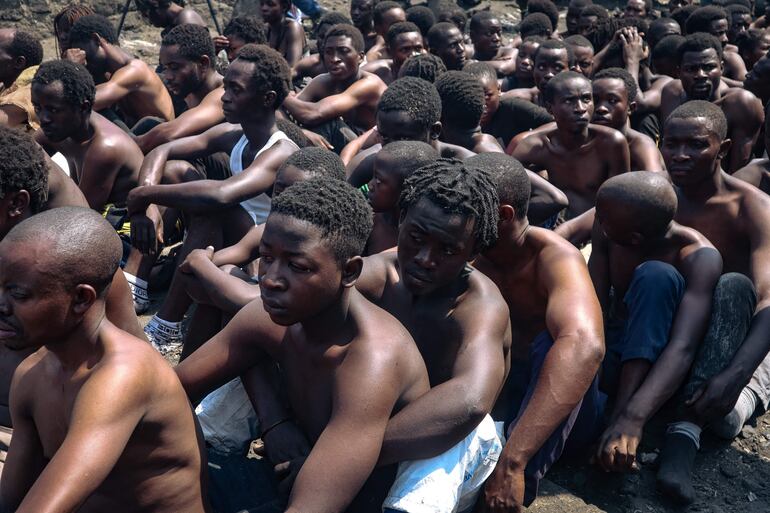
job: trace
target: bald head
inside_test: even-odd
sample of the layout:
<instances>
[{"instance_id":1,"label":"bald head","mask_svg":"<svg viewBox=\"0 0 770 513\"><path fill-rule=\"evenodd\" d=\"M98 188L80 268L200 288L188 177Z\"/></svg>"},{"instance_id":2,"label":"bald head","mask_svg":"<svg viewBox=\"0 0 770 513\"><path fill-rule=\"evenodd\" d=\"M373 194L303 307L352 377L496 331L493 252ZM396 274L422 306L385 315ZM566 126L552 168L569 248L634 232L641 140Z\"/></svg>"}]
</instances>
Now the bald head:
<instances>
[{"instance_id":1,"label":"bald head","mask_svg":"<svg viewBox=\"0 0 770 513\"><path fill-rule=\"evenodd\" d=\"M103 297L117 270L122 256L122 244L113 227L100 215L89 208L75 207L63 207L42 212L27 219L13 228L2 242L3 246L17 249L24 244L45 245L47 258L36 261L34 265L42 272L54 276L68 291L80 284L92 285L99 297Z\"/></svg>"},{"instance_id":2,"label":"bald head","mask_svg":"<svg viewBox=\"0 0 770 513\"><path fill-rule=\"evenodd\" d=\"M664 234L673 219L678 204L676 194L672 186L662 174L645 171L637 171L619 175L608 179L599 189L597 196L597 213L601 218L622 217L619 221L629 230L638 232L647 237L655 237Z\"/></svg>"}]
</instances>

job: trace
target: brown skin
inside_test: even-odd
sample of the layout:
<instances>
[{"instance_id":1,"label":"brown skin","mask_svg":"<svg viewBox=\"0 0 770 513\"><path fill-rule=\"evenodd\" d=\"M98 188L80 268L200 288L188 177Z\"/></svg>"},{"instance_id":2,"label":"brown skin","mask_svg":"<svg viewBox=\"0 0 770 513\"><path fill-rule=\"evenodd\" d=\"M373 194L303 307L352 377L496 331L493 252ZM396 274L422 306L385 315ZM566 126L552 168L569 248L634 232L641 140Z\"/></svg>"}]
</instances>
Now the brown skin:
<instances>
[{"instance_id":1,"label":"brown skin","mask_svg":"<svg viewBox=\"0 0 770 513\"><path fill-rule=\"evenodd\" d=\"M347 123L361 130L367 130L375 125L377 102L387 86L378 76L358 69L363 57L363 52L357 52L353 46L350 38L345 36L333 36L326 39L324 47L324 61L328 72L316 77L298 94L291 93L283 103L283 108L304 125L312 127L342 116Z\"/></svg>"},{"instance_id":2,"label":"brown skin","mask_svg":"<svg viewBox=\"0 0 770 513\"><path fill-rule=\"evenodd\" d=\"M508 97L516 97L521 98L541 106L546 106L542 97L542 92L546 83L558 73L569 70L569 66L568 53L566 49L545 49L536 53L533 73L534 87L530 88L516 89L510 90L503 94L503 98Z\"/></svg>"},{"instance_id":3,"label":"brown skin","mask_svg":"<svg viewBox=\"0 0 770 513\"><path fill-rule=\"evenodd\" d=\"M756 159L743 168L735 172L732 176L737 179L746 182L759 189L765 193L770 195L770 159Z\"/></svg>"},{"instance_id":4,"label":"brown skin","mask_svg":"<svg viewBox=\"0 0 770 513\"><path fill-rule=\"evenodd\" d=\"M90 285L82 284L70 291L51 281L41 266L52 267L50 247L39 241L24 243L22 248L0 243L0 279L3 283L2 309L5 320L22 329L23 336L13 332L3 341L7 346L40 348L17 368L11 388L11 412L15 428L0 489L0 501L6 509L22 512L65 511L99 512L106 511L175 511L195 513L207 511L202 495L202 453L196 433L194 414L176 375L164 360L150 346L113 326L105 317L105 302ZM26 292L23 300L10 296L10 284Z\"/></svg>"},{"instance_id":5,"label":"brown skin","mask_svg":"<svg viewBox=\"0 0 770 513\"><path fill-rule=\"evenodd\" d=\"M171 98L161 79L146 63L133 57L118 46L111 44L95 33L90 40L76 43L65 54L66 59L86 66L97 84L96 97L93 108L97 111L111 107L115 105L119 106L127 124L132 125L145 116L154 116L166 120L174 120L174 112Z\"/></svg>"},{"instance_id":6,"label":"brown skin","mask_svg":"<svg viewBox=\"0 0 770 513\"><path fill-rule=\"evenodd\" d=\"M29 67L25 56L14 57L8 51L15 37L16 29L4 28L0 30L0 70L0 82L5 89L11 87L22 72ZM14 128L23 126L28 120L28 115L24 110L15 105L2 105L0 108L0 125L3 125Z\"/></svg>"},{"instance_id":7,"label":"brown skin","mask_svg":"<svg viewBox=\"0 0 770 513\"><path fill-rule=\"evenodd\" d=\"M484 493L484 511L495 512L521 511L524 495L524 470L529 460L582 399L598 369L604 354L604 337L601 311L583 258L579 251L552 231L529 226L527 219L517 219L515 210L507 204L500 207L501 220L498 226L499 238L496 244L474 262L475 267L494 281L508 304L515 345L512 349L513 358L526 358L529 345L536 335L547 329L555 342L546 359L530 402L511 432L494 472L487 482Z\"/></svg>"},{"instance_id":8,"label":"brown skin","mask_svg":"<svg viewBox=\"0 0 770 513\"><path fill-rule=\"evenodd\" d=\"M202 26L206 26L206 24L200 15L195 11L173 2L167 7L162 8L157 5L158 3L151 0L144 5L140 5L138 9L141 15L158 28L165 28L169 29L175 26L185 24L193 24Z\"/></svg>"},{"instance_id":9,"label":"brown skin","mask_svg":"<svg viewBox=\"0 0 770 513\"><path fill-rule=\"evenodd\" d=\"M260 9L262 19L267 23L267 37L268 45L280 53L286 60L291 68L301 59L306 43L304 31L302 25L296 21L286 16L281 0L260 0Z\"/></svg>"},{"instance_id":10,"label":"brown skin","mask_svg":"<svg viewBox=\"0 0 770 513\"><path fill-rule=\"evenodd\" d=\"M265 352L282 366L286 381L286 390L297 423L313 447L306 459L301 456L290 463L302 466L292 488L287 511L339 512L349 504L374 469L389 418L428 390L429 385L424 365L408 332L389 314L367 301L354 287L362 266L362 258L355 256L340 264L324 241L319 228L286 216L274 215L268 219L261 243L260 280L262 299L251 302L217 335L177 367L177 372L189 395L196 399L228 380L245 372L263 359ZM257 407L264 425L280 420L263 418L264 411ZM289 266L302 266L310 271L302 273L293 272Z\"/></svg>"},{"instance_id":11,"label":"brown skin","mask_svg":"<svg viewBox=\"0 0 770 513\"><path fill-rule=\"evenodd\" d=\"M521 161L527 168L537 171L547 171L549 181L569 197L568 217L576 217L594 206L596 191L607 178L630 170L630 156L626 139L618 131L601 126L589 124L594 108L590 82L583 78L570 80L555 96L553 103L546 106L556 121L556 127L524 138L515 148L511 155Z\"/></svg>"},{"instance_id":12,"label":"brown skin","mask_svg":"<svg viewBox=\"0 0 770 513\"><path fill-rule=\"evenodd\" d=\"M414 338L427 367L432 389L395 415L388 424L379 460L380 464L433 457L445 451L467 436L492 409L508 370L511 339L507 307L493 283L479 272L464 273L466 262L473 257L473 219L460 215L448 215L428 199L423 199L403 214L398 243L398 252L387 252L368 257L357 287L367 298L393 315L406 327Z\"/></svg>"},{"instance_id":13,"label":"brown skin","mask_svg":"<svg viewBox=\"0 0 770 513\"><path fill-rule=\"evenodd\" d=\"M473 52L471 58L480 61L487 62L494 67L500 78L514 73L516 69L516 59L517 51L513 48L509 46L504 46L502 34L502 26L500 20L495 18L491 18L480 23L476 31L470 32L470 37L473 44Z\"/></svg>"},{"instance_id":14,"label":"brown skin","mask_svg":"<svg viewBox=\"0 0 770 513\"><path fill-rule=\"evenodd\" d=\"M389 84L398 78L399 71L404 62L410 57L421 54L426 52L423 43L423 36L418 32L406 32L395 37L391 45L388 45L388 49L391 59L382 59L368 63L363 67L364 71L377 75L385 84Z\"/></svg>"},{"instance_id":15,"label":"brown skin","mask_svg":"<svg viewBox=\"0 0 770 513\"><path fill-rule=\"evenodd\" d=\"M661 94L660 119L666 119L675 108L691 99L698 99L710 101L721 107L728 121L728 137L732 142L732 149L724 163L725 171L734 172L748 163L764 119L763 106L759 99L745 89L732 88L720 80L722 76L722 67L715 50L709 49L702 52L688 52L683 55L680 67L680 79L671 82L665 86Z\"/></svg>"},{"instance_id":16,"label":"brown skin","mask_svg":"<svg viewBox=\"0 0 770 513\"><path fill-rule=\"evenodd\" d=\"M381 59L387 59L391 58L388 47L385 40L388 30L393 23L406 21L406 12L400 7L396 7L382 13L381 22L379 25L374 24L373 26L377 35L375 43L366 51L366 59L370 62Z\"/></svg>"}]
</instances>

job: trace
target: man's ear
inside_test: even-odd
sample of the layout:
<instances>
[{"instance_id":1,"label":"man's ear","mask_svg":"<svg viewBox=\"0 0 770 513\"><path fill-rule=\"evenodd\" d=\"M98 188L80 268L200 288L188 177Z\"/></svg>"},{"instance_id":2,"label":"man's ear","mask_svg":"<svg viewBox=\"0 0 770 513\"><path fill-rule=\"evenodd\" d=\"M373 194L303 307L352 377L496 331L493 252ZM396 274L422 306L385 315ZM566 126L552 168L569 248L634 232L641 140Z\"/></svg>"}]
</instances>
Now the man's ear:
<instances>
[{"instance_id":1,"label":"man's ear","mask_svg":"<svg viewBox=\"0 0 770 513\"><path fill-rule=\"evenodd\" d=\"M514 220L516 215L515 209L510 205L504 204L499 205L499 223L508 223Z\"/></svg>"},{"instance_id":2,"label":"man's ear","mask_svg":"<svg viewBox=\"0 0 770 513\"><path fill-rule=\"evenodd\" d=\"M210 68L212 63L211 59L208 55L204 55L202 56L201 56L198 62L198 65L202 68Z\"/></svg>"},{"instance_id":3,"label":"man's ear","mask_svg":"<svg viewBox=\"0 0 770 513\"><path fill-rule=\"evenodd\" d=\"M345 288L349 288L353 286L361 274L363 266L363 258L360 256L354 256L346 261L342 269L342 283Z\"/></svg>"},{"instance_id":4,"label":"man's ear","mask_svg":"<svg viewBox=\"0 0 770 513\"><path fill-rule=\"evenodd\" d=\"M264 93L264 98L263 107L270 107L275 106L276 109L280 107L280 105L276 105L277 93L271 90Z\"/></svg>"},{"instance_id":5,"label":"man's ear","mask_svg":"<svg viewBox=\"0 0 770 513\"><path fill-rule=\"evenodd\" d=\"M442 129L442 125L440 121L437 121L430 127L429 134L431 140L436 140L440 137Z\"/></svg>"},{"instance_id":6,"label":"man's ear","mask_svg":"<svg viewBox=\"0 0 770 513\"><path fill-rule=\"evenodd\" d=\"M728 139L724 139L720 145L720 148L718 154L718 158L720 159L724 159L729 151L732 145L732 143L731 139L727 138Z\"/></svg>"},{"instance_id":7,"label":"man's ear","mask_svg":"<svg viewBox=\"0 0 770 513\"><path fill-rule=\"evenodd\" d=\"M90 309L98 297L98 295L95 290L91 285L84 284L80 284L76 286L72 307L75 313L82 316Z\"/></svg>"},{"instance_id":8,"label":"man's ear","mask_svg":"<svg viewBox=\"0 0 770 513\"><path fill-rule=\"evenodd\" d=\"M22 56L19 56L14 59L14 67L18 70L23 70L27 68L27 64L26 57Z\"/></svg>"},{"instance_id":9,"label":"man's ear","mask_svg":"<svg viewBox=\"0 0 770 513\"><path fill-rule=\"evenodd\" d=\"M637 102L635 101L631 101L628 105L628 110L629 114L631 114L636 111L637 106Z\"/></svg>"},{"instance_id":10,"label":"man's ear","mask_svg":"<svg viewBox=\"0 0 770 513\"><path fill-rule=\"evenodd\" d=\"M28 191L24 190L6 194L9 199L8 208L8 214L9 218L22 218L29 209L30 201L30 195Z\"/></svg>"}]
</instances>

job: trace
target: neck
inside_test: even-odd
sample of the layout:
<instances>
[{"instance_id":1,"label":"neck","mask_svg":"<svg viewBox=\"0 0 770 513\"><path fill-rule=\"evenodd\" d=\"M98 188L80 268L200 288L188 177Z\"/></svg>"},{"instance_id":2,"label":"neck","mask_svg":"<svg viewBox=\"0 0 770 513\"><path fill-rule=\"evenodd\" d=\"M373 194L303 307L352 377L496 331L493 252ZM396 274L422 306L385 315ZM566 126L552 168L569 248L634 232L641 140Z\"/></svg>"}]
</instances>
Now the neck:
<instances>
[{"instance_id":1,"label":"neck","mask_svg":"<svg viewBox=\"0 0 770 513\"><path fill-rule=\"evenodd\" d=\"M481 129L478 125L475 129L462 129L445 125L442 130L443 141L461 146L471 150L475 145L473 138L476 135L481 133Z\"/></svg>"},{"instance_id":2,"label":"neck","mask_svg":"<svg viewBox=\"0 0 770 513\"><path fill-rule=\"evenodd\" d=\"M74 373L86 363L100 358L102 351L100 344L100 329L105 320L104 313L104 303L101 302L93 305L81 322L64 338L53 343L45 346L47 350L54 354L61 364L63 370L68 373Z\"/></svg>"},{"instance_id":3,"label":"neck","mask_svg":"<svg viewBox=\"0 0 770 513\"><path fill-rule=\"evenodd\" d=\"M350 328L349 324L351 315L350 312L350 295L358 292L351 288L346 288L342 290L339 300L315 316L300 323L306 339L310 344L324 345L328 345L339 340L339 336Z\"/></svg>"},{"instance_id":4,"label":"neck","mask_svg":"<svg viewBox=\"0 0 770 513\"><path fill-rule=\"evenodd\" d=\"M13 85L20 75L24 70L20 70L16 71L14 70L12 74L11 74L3 80L3 84L5 88L9 88Z\"/></svg>"},{"instance_id":5,"label":"neck","mask_svg":"<svg viewBox=\"0 0 770 513\"><path fill-rule=\"evenodd\" d=\"M275 125L275 111L271 111L266 113L257 120L252 120L240 124L244 133L250 144L254 145L263 142L271 136L277 129Z\"/></svg>"},{"instance_id":6,"label":"neck","mask_svg":"<svg viewBox=\"0 0 770 513\"><path fill-rule=\"evenodd\" d=\"M517 219L512 222L508 231L500 233L496 243L482 255L497 267L503 268L508 267L519 258L525 254L526 236L530 227L529 222L526 217L522 219Z\"/></svg>"},{"instance_id":7,"label":"neck","mask_svg":"<svg viewBox=\"0 0 770 513\"><path fill-rule=\"evenodd\" d=\"M108 71L112 73L125 66L134 58L119 47L111 44L106 44L104 48L105 49L107 66Z\"/></svg>"},{"instance_id":8,"label":"neck","mask_svg":"<svg viewBox=\"0 0 770 513\"><path fill-rule=\"evenodd\" d=\"M191 95L201 101L206 96L217 88L222 87L223 82L222 80L222 76L211 67L207 71L205 76L196 90L191 93Z\"/></svg>"},{"instance_id":9,"label":"neck","mask_svg":"<svg viewBox=\"0 0 770 513\"><path fill-rule=\"evenodd\" d=\"M362 34L362 35L366 36L374 32L374 27L373 20L368 21L368 22L356 27L356 29L357 27Z\"/></svg>"},{"instance_id":10,"label":"neck","mask_svg":"<svg viewBox=\"0 0 770 513\"><path fill-rule=\"evenodd\" d=\"M338 81L331 75L329 75L333 82L339 85L341 88L346 89L361 78L362 74L361 68L359 67L354 74L349 77Z\"/></svg>"},{"instance_id":11,"label":"neck","mask_svg":"<svg viewBox=\"0 0 770 513\"><path fill-rule=\"evenodd\" d=\"M724 191L725 187L724 179L722 175L721 161L717 159L715 166L709 179L684 187L680 186L679 188L683 195L690 200L698 202L704 202L710 198Z\"/></svg>"},{"instance_id":12,"label":"neck","mask_svg":"<svg viewBox=\"0 0 770 513\"><path fill-rule=\"evenodd\" d=\"M587 143L589 139L589 130L587 126L585 128L575 132L564 130L557 130L559 140L563 146L571 149L578 148Z\"/></svg>"},{"instance_id":13,"label":"neck","mask_svg":"<svg viewBox=\"0 0 770 513\"><path fill-rule=\"evenodd\" d=\"M69 138L78 143L83 143L92 139L95 133L95 129L91 120L92 114L85 118L83 124L70 134Z\"/></svg>"}]
</instances>

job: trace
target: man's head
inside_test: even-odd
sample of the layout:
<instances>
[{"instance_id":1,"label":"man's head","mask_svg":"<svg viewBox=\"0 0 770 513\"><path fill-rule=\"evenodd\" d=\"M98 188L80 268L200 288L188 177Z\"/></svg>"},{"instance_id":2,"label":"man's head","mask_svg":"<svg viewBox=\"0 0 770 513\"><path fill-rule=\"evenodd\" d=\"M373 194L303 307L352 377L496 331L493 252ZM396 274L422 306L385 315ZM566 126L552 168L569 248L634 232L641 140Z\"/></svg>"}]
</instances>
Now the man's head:
<instances>
[{"instance_id":1,"label":"man's head","mask_svg":"<svg viewBox=\"0 0 770 513\"><path fill-rule=\"evenodd\" d=\"M223 35L227 37L229 43L227 50L228 59L231 63L235 59L240 48L247 44L267 44L266 29L264 22L256 16L240 16L231 19L224 29Z\"/></svg>"},{"instance_id":2,"label":"man's head","mask_svg":"<svg viewBox=\"0 0 770 513\"><path fill-rule=\"evenodd\" d=\"M222 101L225 118L229 123L240 123L256 119L261 119L267 114L272 114L283 102L290 90L290 80L291 74L289 66L280 54L268 46L249 44L241 48L236 59L228 67L224 80L224 91Z\"/></svg>"},{"instance_id":3,"label":"man's head","mask_svg":"<svg viewBox=\"0 0 770 513\"><path fill-rule=\"evenodd\" d=\"M728 40L732 43L736 43L738 36L746 32L749 28L752 22L751 9L743 5L735 4L726 7L725 10L727 12L729 25L728 34Z\"/></svg>"},{"instance_id":4,"label":"man's head","mask_svg":"<svg viewBox=\"0 0 770 513\"><path fill-rule=\"evenodd\" d=\"M468 261L495 243L497 238L498 210L499 202L494 184L487 172L454 159L439 159L434 163L420 168L404 181L399 202L401 213L398 242L398 259L401 278L409 291L418 295L425 295L449 285L461 275Z\"/></svg>"},{"instance_id":5,"label":"man's head","mask_svg":"<svg viewBox=\"0 0 770 513\"><path fill-rule=\"evenodd\" d=\"M728 152L731 143L727 136L727 121L722 109L710 102L697 100L684 103L673 111L664 124L661 152L672 180L676 185L684 187L693 186L712 179L715 173L720 173L720 161Z\"/></svg>"},{"instance_id":6,"label":"man's head","mask_svg":"<svg viewBox=\"0 0 770 513\"><path fill-rule=\"evenodd\" d=\"M535 84L540 91L543 91L548 81L552 79L558 73L569 70L574 61L574 57L570 48L561 41L553 40L545 40L539 47L535 55L535 64L533 75Z\"/></svg>"},{"instance_id":7,"label":"man's head","mask_svg":"<svg viewBox=\"0 0 770 513\"><path fill-rule=\"evenodd\" d=\"M694 34L698 32L704 32L710 34L716 38L723 47L728 43L728 36L727 36L729 24L727 14L721 7L711 5L696 9L687 19L686 26L686 30L687 34Z\"/></svg>"},{"instance_id":8,"label":"man's head","mask_svg":"<svg viewBox=\"0 0 770 513\"><path fill-rule=\"evenodd\" d=\"M659 18L651 21L646 38L649 48L655 48L658 42L668 35L681 35L681 28L677 22L671 18Z\"/></svg>"},{"instance_id":9,"label":"man's head","mask_svg":"<svg viewBox=\"0 0 770 513\"><path fill-rule=\"evenodd\" d=\"M435 161L439 158L438 152L430 145L421 141L395 141L386 145L377 153L374 164L374 175L369 184L369 201L374 212L391 212L397 208L403 182L416 170Z\"/></svg>"},{"instance_id":10,"label":"man's head","mask_svg":"<svg viewBox=\"0 0 770 513\"><path fill-rule=\"evenodd\" d=\"M671 19L675 20L680 26L682 30L683 35L687 33L686 30L686 24L687 20L692 13L699 8L699 5L688 4L681 7L673 8L675 7L670 7L671 11ZM676 2L680 0L673 0ZM689 1L687 0L682 0L680 1ZM671 2L669 5L671 6Z\"/></svg>"},{"instance_id":11,"label":"man's head","mask_svg":"<svg viewBox=\"0 0 770 513\"><path fill-rule=\"evenodd\" d=\"M596 219L607 238L615 244L630 247L642 247L664 236L668 231L677 209L677 196L671 184L659 173L644 171L636 171L615 176L605 181L599 189L596 198Z\"/></svg>"},{"instance_id":12,"label":"man's head","mask_svg":"<svg viewBox=\"0 0 770 513\"><path fill-rule=\"evenodd\" d=\"M397 22L402 22L406 21L406 14L401 5L396 2L389 0L384 0L375 4L373 11L374 28L379 35L385 37L390 26Z\"/></svg>"},{"instance_id":13,"label":"man's head","mask_svg":"<svg viewBox=\"0 0 770 513\"><path fill-rule=\"evenodd\" d=\"M95 14L93 8L84 4L69 4L56 14L53 21L54 33L58 47L59 52L63 55L66 50L70 48L69 39L69 34L74 23L80 18L84 16Z\"/></svg>"},{"instance_id":14,"label":"man's head","mask_svg":"<svg viewBox=\"0 0 770 513\"><path fill-rule=\"evenodd\" d=\"M110 21L103 16L95 14L82 17L76 21L71 30L69 38L70 47L84 50L87 68L92 75L100 78L107 72L107 65L106 46L111 45L118 45L118 40L116 32Z\"/></svg>"},{"instance_id":15,"label":"man's head","mask_svg":"<svg viewBox=\"0 0 770 513\"><path fill-rule=\"evenodd\" d=\"M755 63L750 72L746 75L744 83L744 88L754 94L766 104L770 98L770 57L765 55Z\"/></svg>"},{"instance_id":16,"label":"man's head","mask_svg":"<svg viewBox=\"0 0 770 513\"><path fill-rule=\"evenodd\" d=\"M392 141L407 140L421 141L427 143L438 138L441 131L441 123L442 101L434 85L422 79L414 77L404 77L392 82L382 95L378 104L377 115L377 129L383 144L386 145Z\"/></svg>"},{"instance_id":17,"label":"man's head","mask_svg":"<svg viewBox=\"0 0 770 513\"><path fill-rule=\"evenodd\" d=\"M388 30L386 38L386 43L395 68L399 68L411 56L420 54L425 52L422 35L416 25L410 22L396 22Z\"/></svg>"},{"instance_id":18,"label":"man's head","mask_svg":"<svg viewBox=\"0 0 770 513\"><path fill-rule=\"evenodd\" d=\"M553 31L553 26L548 16L542 13L532 13L523 18L518 28L522 39L530 37L541 37L545 39L550 37Z\"/></svg>"},{"instance_id":19,"label":"man's head","mask_svg":"<svg viewBox=\"0 0 770 513\"><path fill-rule=\"evenodd\" d=\"M578 34L565 38L564 41L571 49L574 56L575 63L572 71L576 71L589 78L593 75L594 54L594 48L590 41L583 36Z\"/></svg>"},{"instance_id":20,"label":"man's head","mask_svg":"<svg viewBox=\"0 0 770 513\"><path fill-rule=\"evenodd\" d=\"M534 80L533 76L534 68L535 56L541 44L545 39L538 36L531 36L524 39L519 47L519 51L516 57L516 68L515 75L519 81L525 81L528 83Z\"/></svg>"},{"instance_id":21,"label":"man's head","mask_svg":"<svg viewBox=\"0 0 770 513\"><path fill-rule=\"evenodd\" d=\"M407 59L401 67L398 74L398 78L409 77L413 77L420 78L433 84L439 76L447 71L445 64L441 58L431 53L418 54Z\"/></svg>"},{"instance_id":22,"label":"man's head","mask_svg":"<svg viewBox=\"0 0 770 513\"><path fill-rule=\"evenodd\" d=\"M260 9L260 13L264 21L269 24L276 24L281 22L286 16L292 7L292 0L259 0Z\"/></svg>"},{"instance_id":23,"label":"man's head","mask_svg":"<svg viewBox=\"0 0 770 513\"><path fill-rule=\"evenodd\" d=\"M6 347L19 350L63 343L82 323L87 315L103 315L103 301L122 257L122 245L118 236L110 224L99 214L91 209L78 207L63 207L39 213L27 219L13 228L0 243L0 334Z\"/></svg>"},{"instance_id":24,"label":"man's head","mask_svg":"<svg viewBox=\"0 0 770 513\"><path fill-rule=\"evenodd\" d=\"M346 179L345 166L338 155L324 148L310 146L301 149L290 155L278 169L273 187L272 198L276 198L286 189L294 184L316 177L324 177L343 181Z\"/></svg>"},{"instance_id":25,"label":"man's head","mask_svg":"<svg viewBox=\"0 0 770 513\"><path fill-rule=\"evenodd\" d=\"M478 80L482 85L484 92L485 109L480 122L482 127L486 125L494 116L499 108L500 102L500 89L496 71L492 65L486 62L473 62L466 65L463 70Z\"/></svg>"},{"instance_id":26,"label":"man's head","mask_svg":"<svg viewBox=\"0 0 770 513\"><path fill-rule=\"evenodd\" d=\"M417 5L411 7L406 10L406 15L407 21L414 23L419 29L425 40L426 45L427 43L427 35L429 30L437 22L435 15L431 9L423 5Z\"/></svg>"},{"instance_id":27,"label":"man's head","mask_svg":"<svg viewBox=\"0 0 770 513\"><path fill-rule=\"evenodd\" d=\"M566 22L568 36L578 34L578 24L580 15L582 10L593 3L592 0L570 0L567 11L565 20Z\"/></svg>"},{"instance_id":28,"label":"man's head","mask_svg":"<svg viewBox=\"0 0 770 513\"><path fill-rule=\"evenodd\" d=\"M33 78L31 90L31 98L42 130L46 137L52 141L59 142L69 137L75 131L81 129L90 117L95 97L95 85L92 77L84 67L65 60L53 60L41 64Z\"/></svg>"},{"instance_id":29,"label":"man's head","mask_svg":"<svg viewBox=\"0 0 770 513\"><path fill-rule=\"evenodd\" d=\"M545 14L549 19L553 28L557 27L559 20L559 11L555 4L550 0L530 0L527 4L527 15L538 13Z\"/></svg>"},{"instance_id":30,"label":"man's head","mask_svg":"<svg viewBox=\"0 0 770 513\"><path fill-rule=\"evenodd\" d=\"M259 283L263 304L272 321L285 326L321 318L333 308L338 307L345 291L351 288L360 274L363 263L361 256L372 227L372 212L365 198L355 189L343 180L327 177L319 177L293 184L274 199L260 244Z\"/></svg>"},{"instance_id":31,"label":"man's head","mask_svg":"<svg viewBox=\"0 0 770 513\"><path fill-rule=\"evenodd\" d=\"M464 36L455 25L447 22L439 22L432 27L428 33L428 42L431 52L441 58L448 70L460 70L466 62L466 56L464 42Z\"/></svg>"},{"instance_id":32,"label":"man's head","mask_svg":"<svg viewBox=\"0 0 770 513\"><path fill-rule=\"evenodd\" d=\"M770 33L764 30L754 29L749 29L737 37L736 43L738 47L738 52L745 64L748 70L752 70L756 63L767 54L770 49Z\"/></svg>"},{"instance_id":33,"label":"man's head","mask_svg":"<svg viewBox=\"0 0 770 513\"><path fill-rule=\"evenodd\" d=\"M497 15L489 11L480 11L472 16L470 23L470 38L473 43L476 57L479 60L489 60L495 57L503 44L502 29L502 25Z\"/></svg>"},{"instance_id":34,"label":"man's head","mask_svg":"<svg viewBox=\"0 0 770 513\"><path fill-rule=\"evenodd\" d=\"M595 107L592 123L603 125L620 130L625 128L630 115L636 107L636 98L638 90L635 80L624 68L606 68L595 75L592 85L593 98Z\"/></svg>"},{"instance_id":35,"label":"man's head","mask_svg":"<svg viewBox=\"0 0 770 513\"><path fill-rule=\"evenodd\" d=\"M599 5L593 5L593 4L584 8L581 12L578 21L578 33L585 36L598 22L606 20L610 18L609 12L603 7Z\"/></svg>"},{"instance_id":36,"label":"man's head","mask_svg":"<svg viewBox=\"0 0 770 513\"><path fill-rule=\"evenodd\" d=\"M464 34L468 20L465 10L454 1L450 0L440 0L436 12L437 22L447 22L456 26L460 32Z\"/></svg>"},{"instance_id":37,"label":"man's head","mask_svg":"<svg viewBox=\"0 0 770 513\"><path fill-rule=\"evenodd\" d=\"M652 0L627 0L623 15L625 17L633 17L644 18L648 17L652 14L653 4Z\"/></svg>"},{"instance_id":38,"label":"man's head","mask_svg":"<svg viewBox=\"0 0 770 513\"><path fill-rule=\"evenodd\" d=\"M722 75L722 47L718 40L709 34L700 32L688 35L679 47L679 78L688 99L709 100L713 99L719 86Z\"/></svg>"},{"instance_id":39,"label":"man's head","mask_svg":"<svg viewBox=\"0 0 770 513\"><path fill-rule=\"evenodd\" d=\"M441 98L442 106L442 125L447 129L472 130L477 129L485 109L484 90L479 80L467 73L460 71L449 71L437 79L435 86Z\"/></svg>"},{"instance_id":40,"label":"man's head","mask_svg":"<svg viewBox=\"0 0 770 513\"><path fill-rule=\"evenodd\" d=\"M680 35L670 35L662 38L655 46L652 51L651 58L652 69L655 73L669 76L673 78L678 78L679 74L679 47L685 42L685 37Z\"/></svg>"},{"instance_id":41,"label":"man's head","mask_svg":"<svg viewBox=\"0 0 770 513\"><path fill-rule=\"evenodd\" d=\"M531 184L525 168L517 159L503 153L482 153L465 159L465 165L479 168L488 172L496 188L499 201L499 212L500 224L524 221L527 215L531 190ZM502 232L507 231L502 227L497 231Z\"/></svg>"},{"instance_id":42,"label":"man's head","mask_svg":"<svg viewBox=\"0 0 770 513\"><path fill-rule=\"evenodd\" d=\"M591 82L581 74L569 71L565 71L558 74L548 82L543 92L545 105L547 109L553 116L558 128L567 132L574 133L586 130L593 115L594 109Z\"/></svg>"},{"instance_id":43,"label":"man's head","mask_svg":"<svg viewBox=\"0 0 770 513\"><path fill-rule=\"evenodd\" d=\"M344 81L354 76L358 73L360 65L364 58L364 41L361 32L353 26L345 24L339 24L332 27L327 33L324 42L322 58L327 71L334 80Z\"/></svg>"},{"instance_id":44,"label":"man's head","mask_svg":"<svg viewBox=\"0 0 770 513\"><path fill-rule=\"evenodd\" d=\"M189 24L185 24L173 27L163 38L160 50L160 63L163 68L162 76L170 92L183 97L197 90L203 85L210 74L215 73L214 66L216 55L213 42L207 29L201 26Z\"/></svg>"},{"instance_id":45,"label":"man's head","mask_svg":"<svg viewBox=\"0 0 770 513\"><path fill-rule=\"evenodd\" d=\"M165 28L171 26L175 16L169 12L169 7L173 4L172 0L136 0L136 4L139 14L150 22L154 26L160 28Z\"/></svg>"},{"instance_id":46,"label":"man's head","mask_svg":"<svg viewBox=\"0 0 770 513\"><path fill-rule=\"evenodd\" d=\"M7 87L11 86L21 72L30 67L41 63L43 56L43 49L39 39L29 33L14 29L6 28L0 30L0 82L3 82Z\"/></svg>"},{"instance_id":47,"label":"man's head","mask_svg":"<svg viewBox=\"0 0 770 513\"><path fill-rule=\"evenodd\" d=\"M42 149L35 142L31 135L18 130L0 126L0 240L17 224L31 215L37 214L47 201L48 191L48 170Z\"/></svg>"},{"instance_id":48,"label":"man's head","mask_svg":"<svg viewBox=\"0 0 770 513\"><path fill-rule=\"evenodd\" d=\"M350 16L353 23L360 31L369 30L373 27L373 11L375 0L351 0L350 9Z\"/></svg>"}]
</instances>

